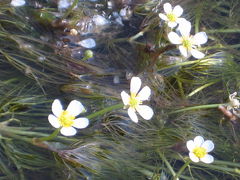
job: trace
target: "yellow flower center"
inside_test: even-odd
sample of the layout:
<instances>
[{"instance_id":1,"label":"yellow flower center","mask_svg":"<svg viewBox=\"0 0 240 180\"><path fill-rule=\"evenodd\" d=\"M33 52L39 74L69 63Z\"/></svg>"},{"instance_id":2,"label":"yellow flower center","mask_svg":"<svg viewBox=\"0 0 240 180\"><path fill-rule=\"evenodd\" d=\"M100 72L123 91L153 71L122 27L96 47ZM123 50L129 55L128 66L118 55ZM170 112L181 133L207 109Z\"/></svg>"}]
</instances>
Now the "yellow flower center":
<instances>
[{"instance_id":1,"label":"yellow flower center","mask_svg":"<svg viewBox=\"0 0 240 180\"><path fill-rule=\"evenodd\" d=\"M59 120L62 127L71 127L73 125L74 121L72 121L76 118L74 116L70 115L70 113L69 112L65 110L65 111L62 112L58 119Z\"/></svg>"},{"instance_id":2,"label":"yellow flower center","mask_svg":"<svg viewBox=\"0 0 240 180\"><path fill-rule=\"evenodd\" d=\"M142 101L136 98L136 94L135 93L131 93L130 100L129 98L129 103L130 107L135 108L140 104L142 103Z\"/></svg>"},{"instance_id":3,"label":"yellow flower center","mask_svg":"<svg viewBox=\"0 0 240 180\"><path fill-rule=\"evenodd\" d=\"M192 43L190 39L186 37L183 37L182 42L183 46L187 49L189 50L192 49Z\"/></svg>"},{"instance_id":4,"label":"yellow flower center","mask_svg":"<svg viewBox=\"0 0 240 180\"><path fill-rule=\"evenodd\" d=\"M167 14L167 17L170 22L176 22L177 18L175 14L171 13Z\"/></svg>"},{"instance_id":5,"label":"yellow flower center","mask_svg":"<svg viewBox=\"0 0 240 180\"><path fill-rule=\"evenodd\" d=\"M207 153L206 149L202 147L196 147L193 151L194 154L199 158L203 158Z\"/></svg>"}]
</instances>

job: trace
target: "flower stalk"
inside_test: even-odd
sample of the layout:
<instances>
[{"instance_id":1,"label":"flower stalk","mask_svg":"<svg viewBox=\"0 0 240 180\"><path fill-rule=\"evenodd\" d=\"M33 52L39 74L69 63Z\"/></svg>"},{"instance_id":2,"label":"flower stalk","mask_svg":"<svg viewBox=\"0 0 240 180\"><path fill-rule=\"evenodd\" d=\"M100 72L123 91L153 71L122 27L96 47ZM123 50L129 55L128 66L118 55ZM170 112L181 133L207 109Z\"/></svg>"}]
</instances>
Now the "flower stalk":
<instances>
[{"instance_id":1,"label":"flower stalk","mask_svg":"<svg viewBox=\"0 0 240 180\"><path fill-rule=\"evenodd\" d=\"M164 162L171 173L174 178L176 176L176 172L174 171L172 167L163 154L159 151L158 153L161 158Z\"/></svg>"},{"instance_id":2,"label":"flower stalk","mask_svg":"<svg viewBox=\"0 0 240 180\"><path fill-rule=\"evenodd\" d=\"M194 110L205 109L216 108L220 106L221 105L225 105L223 104L207 104L209 105L205 105L193 106L177 110L170 113L168 114L173 114L181 112Z\"/></svg>"},{"instance_id":3,"label":"flower stalk","mask_svg":"<svg viewBox=\"0 0 240 180\"><path fill-rule=\"evenodd\" d=\"M174 180L178 180L178 178L189 164L190 164L191 160L190 159L185 162L185 163L180 169L174 177Z\"/></svg>"},{"instance_id":4,"label":"flower stalk","mask_svg":"<svg viewBox=\"0 0 240 180\"><path fill-rule=\"evenodd\" d=\"M39 140L44 141L49 141L57 137L60 131L60 128L57 128L53 133L46 137L39 138Z\"/></svg>"},{"instance_id":5,"label":"flower stalk","mask_svg":"<svg viewBox=\"0 0 240 180\"><path fill-rule=\"evenodd\" d=\"M86 117L86 118L91 119L104 114L111 111L123 108L123 103L121 103L111 106L105 108L101 110L91 114L87 116Z\"/></svg>"}]
</instances>

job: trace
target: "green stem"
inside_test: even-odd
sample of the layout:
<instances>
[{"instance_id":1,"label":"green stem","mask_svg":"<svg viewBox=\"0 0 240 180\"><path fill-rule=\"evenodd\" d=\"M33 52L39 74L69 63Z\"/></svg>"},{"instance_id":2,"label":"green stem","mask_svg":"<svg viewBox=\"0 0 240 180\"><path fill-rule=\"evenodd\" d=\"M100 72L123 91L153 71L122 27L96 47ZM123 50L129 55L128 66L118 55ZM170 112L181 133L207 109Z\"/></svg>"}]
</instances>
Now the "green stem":
<instances>
[{"instance_id":1,"label":"green stem","mask_svg":"<svg viewBox=\"0 0 240 180\"><path fill-rule=\"evenodd\" d=\"M0 134L3 136L26 141L32 142L32 136L33 137L37 137L45 138L49 137L49 135L44 133L37 132L33 132L29 130L32 129L29 127L25 129L26 128L17 127L1 126L1 123L0 125ZM74 142L78 139L73 138L69 138L60 136L56 138L57 141L66 142ZM31 138L29 138L30 136Z\"/></svg>"},{"instance_id":2,"label":"green stem","mask_svg":"<svg viewBox=\"0 0 240 180\"><path fill-rule=\"evenodd\" d=\"M174 178L176 175L176 174L172 167L165 157L162 153L158 152L159 155L164 162L171 173Z\"/></svg>"},{"instance_id":3,"label":"green stem","mask_svg":"<svg viewBox=\"0 0 240 180\"><path fill-rule=\"evenodd\" d=\"M208 83L202 86L201 86L193 91L189 94L188 93L187 97L190 97L202 90L214 84L220 80L216 80L216 81Z\"/></svg>"},{"instance_id":4,"label":"green stem","mask_svg":"<svg viewBox=\"0 0 240 180\"><path fill-rule=\"evenodd\" d=\"M207 164L202 162L194 163L191 164L191 167L200 167L198 166L204 167L215 170L221 172L225 172L239 175L240 173L240 165L239 163L235 163L228 161L224 161L214 160L214 163L212 164ZM176 160L181 160L182 162L182 158L176 158ZM181 174L180 177L182 176Z\"/></svg>"},{"instance_id":5,"label":"green stem","mask_svg":"<svg viewBox=\"0 0 240 180\"><path fill-rule=\"evenodd\" d=\"M181 97L184 98L185 97L183 88L182 83L179 78L176 78L179 89Z\"/></svg>"},{"instance_id":6,"label":"green stem","mask_svg":"<svg viewBox=\"0 0 240 180\"><path fill-rule=\"evenodd\" d=\"M174 179L172 180L177 180L178 178L188 165L190 164L191 160L188 160L180 169L174 177Z\"/></svg>"},{"instance_id":7,"label":"green stem","mask_svg":"<svg viewBox=\"0 0 240 180\"><path fill-rule=\"evenodd\" d=\"M194 64L201 62L200 60L195 60L193 61L186 61L175 64L172 64L168 66L164 67L160 69L158 69L158 72L167 71L165 70L171 69L176 67L180 67Z\"/></svg>"},{"instance_id":8,"label":"green stem","mask_svg":"<svg viewBox=\"0 0 240 180\"><path fill-rule=\"evenodd\" d=\"M89 57L85 56L81 59L81 61L85 61L89 59Z\"/></svg>"},{"instance_id":9,"label":"green stem","mask_svg":"<svg viewBox=\"0 0 240 180\"><path fill-rule=\"evenodd\" d=\"M232 166L240 168L240 163L237 163L225 161L218 160L214 160L214 164L217 165L223 165Z\"/></svg>"},{"instance_id":10,"label":"green stem","mask_svg":"<svg viewBox=\"0 0 240 180\"><path fill-rule=\"evenodd\" d=\"M0 117L3 116L10 114L12 113L8 111L7 112L1 113L0 112Z\"/></svg>"},{"instance_id":11,"label":"green stem","mask_svg":"<svg viewBox=\"0 0 240 180\"><path fill-rule=\"evenodd\" d=\"M98 116L102 115L113 110L123 108L123 104L121 103L119 104L118 104L108 107L96 112L91 114L86 117L86 118L91 119Z\"/></svg>"},{"instance_id":12,"label":"green stem","mask_svg":"<svg viewBox=\"0 0 240 180\"><path fill-rule=\"evenodd\" d=\"M240 31L240 29L238 28L234 29L214 29L208 30L205 32L210 34L211 33L239 33Z\"/></svg>"},{"instance_id":13,"label":"green stem","mask_svg":"<svg viewBox=\"0 0 240 180\"><path fill-rule=\"evenodd\" d=\"M144 32L142 31L133 36L129 38L130 43L132 41L133 41L138 38L144 35Z\"/></svg>"},{"instance_id":14,"label":"green stem","mask_svg":"<svg viewBox=\"0 0 240 180\"><path fill-rule=\"evenodd\" d=\"M56 138L60 131L60 128L57 128L53 133L46 137L39 138L39 140L44 141L49 141L55 138Z\"/></svg>"},{"instance_id":15,"label":"green stem","mask_svg":"<svg viewBox=\"0 0 240 180\"><path fill-rule=\"evenodd\" d=\"M210 164L202 163L200 164L199 162L199 166L200 165L204 167L208 167L207 168L216 170L224 172L224 171L229 173L238 174L239 176L240 172L240 169L238 168L236 168L236 165L234 168L230 167L227 167L222 165L218 165Z\"/></svg>"},{"instance_id":16,"label":"green stem","mask_svg":"<svg viewBox=\"0 0 240 180\"><path fill-rule=\"evenodd\" d=\"M189 107L177 110L169 113L170 114L178 113L181 112L193 110L204 109L216 108L221 105L225 105L223 104L211 104L207 105L202 105Z\"/></svg>"},{"instance_id":17,"label":"green stem","mask_svg":"<svg viewBox=\"0 0 240 180\"><path fill-rule=\"evenodd\" d=\"M144 35L145 31L146 33L150 27L148 26L146 27L141 31L135 35L129 38L129 42L131 42Z\"/></svg>"},{"instance_id":18,"label":"green stem","mask_svg":"<svg viewBox=\"0 0 240 180\"><path fill-rule=\"evenodd\" d=\"M31 143L31 138L28 138L20 136L17 134L15 134L10 131L7 130L10 129L6 127L8 126L0 125L0 135L4 137L4 136L7 137L16 139L21 140L26 142Z\"/></svg>"}]
</instances>

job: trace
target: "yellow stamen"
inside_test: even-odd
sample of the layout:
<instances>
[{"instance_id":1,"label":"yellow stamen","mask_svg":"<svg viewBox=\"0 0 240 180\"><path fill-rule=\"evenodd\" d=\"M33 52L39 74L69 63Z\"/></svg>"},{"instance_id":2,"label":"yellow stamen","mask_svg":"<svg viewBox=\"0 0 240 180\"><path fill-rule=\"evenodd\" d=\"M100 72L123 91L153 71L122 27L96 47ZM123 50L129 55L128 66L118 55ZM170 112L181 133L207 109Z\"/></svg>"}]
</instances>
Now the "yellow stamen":
<instances>
[{"instance_id":1,"label":"yellow stamen","mask_svg":"<svg viewBox=\"0 0 240 180\"><path fill-rule=\"evenodd\" d=\"M190 39L185 37L182 39L182 43L185 48L189 50L192 48L192 43Z\"/></svg>"},{"instance_id":2,"label":"yellow stamen","mask_svg":"<svg viewBox=\"0 0 240 180\"><path fill-rule=\"evenodd\" d=\"M206 149L202 147L196 147L193 151L193 152L198 158L202 158L205 157L205 156L207 153Z\"/></svg>"},{"instance_id":3,"label":"yellow stamen","mask_svg":"<svg viewBox=\"0 0 240 180\"><path fill-rule=\"evenodd\" d=\"M135 93L131 93L130 100L129 98L129 103L130 107L134 108L135 109L138 105L142 103L142 101L136 98L136 94Z\"/></svg>"},{"instance_id":4,"label":"yellow stamen","mask_svg":"<svg viewBox=\"0 0 240 180\"><path fill-rule=\"evenodd\" d=\"M62 112L58 119L59 120L62 127L71 127L73 125L74 121L72 121L76 118L75 117L71 115L68 111L67 112L66 110Z\"/></svg>"},{"instance_id":5,"label":"yellow stamen","mask_svg":"<svg viewBox=\"0 0 240 180\"><path fill-rule=\"evenodd\" d=\"M167 14L167 17L170 22L176 22L177 18L175 14L171 13Z\"/></svg>"}]
</instances>

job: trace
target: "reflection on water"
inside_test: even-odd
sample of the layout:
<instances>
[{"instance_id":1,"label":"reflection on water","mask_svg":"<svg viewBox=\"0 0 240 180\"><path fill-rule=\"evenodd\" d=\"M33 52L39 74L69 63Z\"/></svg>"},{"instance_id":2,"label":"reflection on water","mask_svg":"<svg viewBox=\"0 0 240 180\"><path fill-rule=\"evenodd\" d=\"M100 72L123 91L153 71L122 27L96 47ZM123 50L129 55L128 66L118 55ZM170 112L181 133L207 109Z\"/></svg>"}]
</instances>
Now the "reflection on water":
<instances>
[{"instance_id":1,"label":"reflection on water","mask_svg":"<svg viewBox=\"0 0 240 180\"><path fill-rule=\"evenodd\" d=\"M25 5L26 1L25 3L25 0L12 0L11 3L11 5L16 7Z\"/></svg>"}]
</instances>

